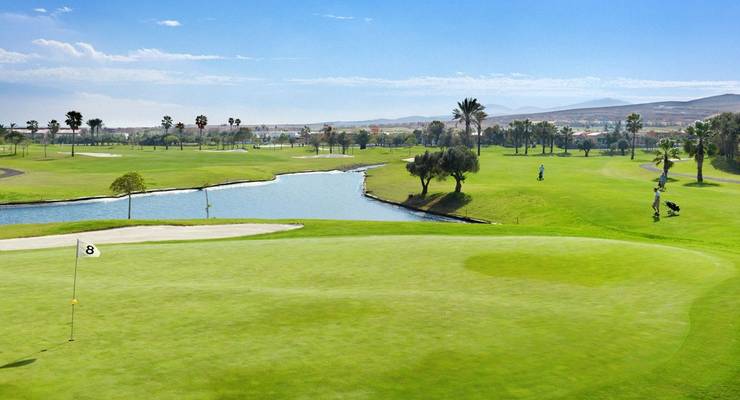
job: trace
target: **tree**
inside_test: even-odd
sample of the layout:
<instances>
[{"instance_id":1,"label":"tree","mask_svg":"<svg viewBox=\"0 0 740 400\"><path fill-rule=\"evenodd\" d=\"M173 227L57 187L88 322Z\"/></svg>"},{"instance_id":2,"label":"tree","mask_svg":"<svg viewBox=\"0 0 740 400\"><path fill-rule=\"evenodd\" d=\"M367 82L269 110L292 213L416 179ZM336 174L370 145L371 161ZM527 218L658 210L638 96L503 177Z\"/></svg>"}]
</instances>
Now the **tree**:
<instances>
[{"instance_id":1,"label":"tree","mask_svg":"<svg viewBox=\"0 0 740 400\"><path fill-rule=\"evenodd\" d=\"M72 147L71 156L74 157L75 155L76 130L81 126L83 117L82 114L76 111L70 111L66 113L66 118L65 122L69 127L72 131Z\"/></svg>"},{"instance_id":2,"label":"tree","mask_svg":"<svg viewBox=\"0 0 740 400\"><path fill-rule=\"evenodd\" d=\"M483 136L487 144L492 145L503 145L505 141L505 137L504 132L500 126L497 124L492 126L487 127L483 132Z\"/></svg>"},{"instance_id":3,"label":"tree","mask_svg":"<svg viewBox=\"0 0 740 400\"><path fill-rule=\"evenodd\" d=\"M617 146L620 151L622 156L626 155L625 154L625 152L629 147L629 143L626 139L622 138L617 142Z\"/></svg>"},{"instance_id":4,"label":"tree","mask_svg":"<svg viewBox=\"0 0 740 400\"><path fill-rule=\"evenodd\" d=\"M161 123L162 128L163 126L164 132L163 139L165 146L166 150L168 150L169 146L169 144L166 138L168 136L168 132L171 127L172 127L173 123L172 117L168 115L165 115L162 120Z\"/></svg>"},{"instance_id":5,"label":"tree","mask_svg":"<svg viewBox=\"0 0 740 400\"><path fill-rule=\"evenodd\" d=\"M568 154L568 146L570 142L572 139L573 134L573 130L571 127L567 126L563 126L560 131L560 134L562 138L563 142L564 149L566 154Z\"/></svg>"},{"instance_id":6,"label":"tree","mask_svg":"<svg viewBox=\"0 0 740 400\"><path fill-rule=\"evenodd\" d=\"M11 129L10 132L5 135L5 140L10 143L14 145L13 155L17 155L17 146L23 142L25 138L24 137L20 132L15 131Z\"/></svg>"},{"instance_id":7,"label":"tree","mask_svg":"<svg viewBox=\"0 0 740 400\"><path fill-rule=\"evenodd\" d=\"M429 136L433 143L433 144L438 146L440 141L441 136L445 133L445 126L443 122L437 120L433 120L427 127L428 136Z\"/></svg>"},{"instance_id":8,"label":"tree","mask_svg":"<svg viewBox=\"0 0 740 400\"><path fill-rule=\"evenodd\" d=\"M636 134L641 130L643 126L642 121L640 114L632 113L627 116L627 120L626 127L627 131L632 134L631 143L631 160L633 160L635 155Z\"/></svg>"},{"instance_id":9,"label":"tree","mask_svg":"<svg viewBox=\"0 0 740 400\"><path fill-rule=\"evenodd\" d=\"M488 116L483 109L486 107L481 106L481 109L480 109L474 113L474 120L477 130L477 154L480 158L482 127L483 123Z\"/></svg>"},{"instance_id":10,"label":"tree","mask_svg":"<svg viewBox=\"0 0 740 400\"><path fill-rule=\"evenodd\" d=\"M128 196L128 219L131 220L131 211L132 193L146 190L145 182L142 176L136 172L129 172L114 180L110 187L111 191L116 194L124 194Z\"/></svg>"},{"instance_id":11,"label":"tree","mask_svg":"<svg viewBox=\"0 0 740 400\"><path fill-rule=\"evenodd\" d=\"M725 157L727 162L734 163L738 148L738 138L740 131L740 113L724 112L710 119L712 129L715 133L714 138L719 148L719 153Z\"/></svg>"},{"instance_id":12,"label":"tree","mask_svg":"<svg viewBox=\"0 0 740 400\"><path fill-rule=\"evenodd\" d=\"M338 138L338 142L342 149L342 154L346 154L346 151L352 143L352 137L344 131L343 131L339 134Z\"/></svg>"},{"instance_id":13,"label":"tree","mask_svg":"<svg viewBox=\"0 0 740 400\"><path fill-rule=\"evenodd\" d=\"M235 122L235 119L233 117L229 117L228 119L228 123L230 127L230 131L234 130L233 129L233 126Z\"/></svg>"},{"instance_id":14,"label":"tree","mask_svg":"<svg viewBox=\"0 0 740 400\"><path fill-rule=\"evenodd\" d=\"M585 157L588 157L589 155L590 150L594 147L594 142L589 138L585 138L579 142L578 147L580 150L584 151Z\"/></svg>"},{"instance_id":15,"label":"tree","mask_svg":"<svg viewBox=\"0 0 740 400\"><path fill-rule=\"evenodd\" d=\"M90 137L91 143L92 145L96 145L95 135L96 131L96 129L99 134L99 129L102 125L103 121L102 120L98 118L93 118L95 119L89 119L86 123L88 126L90 130Z\"/></svg>"},{"instance_id":16,"label":"tree","mask_svg":"<svg viewBox=\"0 0 740 400\"><path fill-rule=\"evenodd\" d=\"M57 120L53 119L47 123L47 133L44 138L44 157L47 158L47 146L50 139L53 144L54 139L60 128L60 125Z\"/></svg>"},{"instance_id":17,"label":"tree","mask_svg":"<svg viewBox=\"0 0 740 400\"><path fill-rule=\"evenodd\" d=\"M234 120L234 124L236 127L237 131L239 131L241 123L241 120L239 118L235 118Z\"/></svg>"},{"instance_id":18,"label":"tree","mask_svg":"<svg viewBox=\"0 0 740 400\"><path fill-rule=\"evenodd\" d=\"M53 144L56 136L58 133L60 129L60 125L58 121L54 119L53 119L47 123L48 132L50 136L51 143Z\"/></svg>"},{"instance_id":19,"label":"tree","mask_svg":"<svg viewBox=\"0 0 740 400\"><path fill-rule=\"evenodd\" d=\"M322 129L323 136L325 141L326 141L329 146L330 154L334 153L333 152L333 146L336 145L337 141L337 136L336 132L331 125L324 125Z\"/></svg>"},{"instance_id":20,"label":"tree","mask_svg":"<svg viewBox=\"0 0 740 400\"><path fill-rule=\"evenodd\" d=\"M476 112L482 111L486 108L474 98L466 98L462 101L457 103L457 108L453 109L452 113L453 115L453 120L464 123L465 129L464 144L469 147L472 147L472 142L470 136L470 126L474 121Z\"/></svg>"},{"instance_id":21,"label":"tree","mask_svg":"<svg viewBox=\"0 0 740 400\"><path fill-rule=\"evenodd\" d=\"M32 142L33 142L35 135L38 131L38 122L35 120L29 120L31 121L27 121L27 128L30 132L31 133L30 137Z\"/></svg>"},{"instance_id":22,"label":"tree","mask_svg":"<svg viewBox=\"0 0 740 400\"><path fill-rule=\"evenodd\" d=\"M528 155L528 150L530 146L530 142L532 135L533 130L532 129L532 123L529 119L525 119L522 123L522 129L523 129L521 133L524 139L525 143L525 155Z\"/></svg>"},{"instance_id":23,"label":"tree","mask_svg":"<svg viewBox=\"0 0 740 400\"><path fill-rule=\"evenodd\" d=\"M177 132L178 130L178 137L180 148L180 150L183 150L183 133L185 128L185 124L181 122L179 122L175 125Z\"/></svg>"},{"instance_id":24,"label":"tree","mask_svg":"<svg viewBox=\"0 0 740 400\"><path fill-rule=\"evenodd\" d=\"M687 128L687 133L696 139L691 140L691 139L685 141L685 149L689 156L694 157L697 164L697 182L702 183L703 181L703 163L705 155L707 155L708 151L707 141L714 135L710 122L696 121L694 125Z\"/></svg>"},{"instance_id":25,"label":"tree","mask_svg":"<svg viewBox=\"0 0 740 400\"><path fill-rule=\"evenodd\" d=\"M524 132L526 129L524 121L519 120L515 120L509 123L509 132L510 138L515 148L515 154L519 154L519 148L521 145L521 140L524 136Z\"/></svg>"},{"instance_id":26,"label":"tree","mask_svg":"<svg viewBox=\"0 0 740 400\"><path fill-rule=\"evenodd\" d=\"M196 117L195 123L199 130L199 150L202 150L202 137L203 129L207 126L208 122L207 117L204 115L200 115Z\"/></svg>"},{"instance_id":27,"label":"tree","mask_svg":"<svg viewBox=\"0 0 740 400\"><path fill-rule=\"evenodd\" d=\"M456 179L455 193L461 192L462 184L466 178L466 173L470 172L474 173L479 171L479 163L477 155L465 146L456 146L451 148L446 149L443 153L440 160L440 168L446 173L452 176Z\"/></svg>"},{"instance_id":28,"label":"tree","mask_svg":"<svg viewBox=\"0 0 740 400\"><path fill-rule=\"evenodd\" d=\"M305 125L301 128L299 135L304 141L304 145L309 145L311 141L311 130L309 126Z\"/></svg>"},{"instance_id":29,"label":"tree","mask_svg":"<svg viewBox=\"0 0 740 400\"><path fill-rule=\"evenodd\" d=\"M414 161L407 163L406 168L410 174L419 178L422 186L421 196L425 197L428 191L428 186L432 178L442 176L444 172L441 167L440 162L442 156L442 152L433 152L425 151L425 153L414 157Z\"/></svg>"},{"instance_id":30,"label":"tree","mask_svg":"<svg viewBox=\"0 0 740 400\"><path fill-rule=\"evenodd\" d=\"M360 149L366 149L368 142L369 144L370 138L370 134L367 130L363 129L358 132L355 138L356 143L358 144Z\"/></svg>"},{"instance_id":31,"label":"tree","mask_svg":"<svg viewBox=\"0 0 740 400\"><path fill-rule=\"evenodd\" d=\"M667 179L668 176L668 170L672 167L673 163L672 158L679 159L679 149L675 145L675 141L669 138L661 138L658 143L658 149L655 154L656 156L653 161L658 165L663 165L663 173Z\"/></svg>"},{"instance_id":32,"label":"tree","mask_svg":"<svg viewBox=\"0 0 740 400\"><path fill-rule=\"evenodd\" d=\"M322 135L317 133L318 134L311 134L310 137L310 144L314 147L316 155L320 154L319 153L319 151L322 141Z\"/></svg>"}]
</instances>

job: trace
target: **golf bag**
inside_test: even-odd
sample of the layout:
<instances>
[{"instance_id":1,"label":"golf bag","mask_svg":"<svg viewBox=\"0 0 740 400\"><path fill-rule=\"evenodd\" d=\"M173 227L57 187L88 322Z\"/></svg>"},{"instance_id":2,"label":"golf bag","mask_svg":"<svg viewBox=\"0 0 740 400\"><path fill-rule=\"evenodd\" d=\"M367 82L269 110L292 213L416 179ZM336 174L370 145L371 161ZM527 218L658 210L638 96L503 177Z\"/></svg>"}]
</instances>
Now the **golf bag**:
<instances>
[{"instance_id":1,"label":"golf bag","mask_svg":"<svg viewBox=\"0 0 740 400\"><path fill-rule=\"evenodd\" d=\"M680 206L675 203L670 201L666 201L665 203L666 207L670 210L668 212L669 216L677 216L680 210Z\"/></svg>"}]
</instances>

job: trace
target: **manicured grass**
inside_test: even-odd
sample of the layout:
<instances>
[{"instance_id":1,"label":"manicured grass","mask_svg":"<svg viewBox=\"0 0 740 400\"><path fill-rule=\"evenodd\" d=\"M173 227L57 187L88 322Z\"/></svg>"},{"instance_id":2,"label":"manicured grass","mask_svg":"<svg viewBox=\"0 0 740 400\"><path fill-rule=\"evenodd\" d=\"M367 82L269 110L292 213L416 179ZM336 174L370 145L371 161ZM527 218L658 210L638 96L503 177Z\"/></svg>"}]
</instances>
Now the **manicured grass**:
<instances>
[{"instance_id":1,"label":"manicured grass","mask_svg":"<svg viewBox=\"0 0 740 400\"><path fill-rule=\"evenodd\" d=\"M481 157L480 173L470 175L463 186L464 196L447 196L454 187L454 180L432 181L427 199L408 199L409 194L418 194L420 190L418 179L409 175L402 161L368 172L367 190L381 197L426 208L482 218L501 223L541 227L586 229L591 232L602 231L617 231L648 238L663 237L678 243L689 241L709 242L730 247L740 244L740 222L738 204L740 185L731 183L708 183L703 186L696 186L693 178L677 177L669 183L661 199L674 201L682 207L681 217L665 218L665 205L661 220L653 222L651 205L658 174L638 167L654 158L651 153L638 152L634 162L627 157L594 156L586 158L577 152L570 157L529 155L529 157L511 156L512 149L491 148L484 151ZM545 164L545 181L536 181L538 165Z\"/></svg>"},{"instance_id":2,"label":"manicured grass","mask_svg":"<svg viewBox=\"0 0 740 400\"><path fill-rule=\"evenodd\" d=\"M272 179L275 174L311 170L325 170L378 163L399 159L408 154L408 150L369 149L364 151L352 150L353 158L294 158L314 155L310 147L248 149L247 153L237 153L200 152L193 148L187 148L183 151L173 148L166 151L160 147L154 152L150 146L142 150L119 145L111 147L105 146L79 146L76 152L95 152L121 154L119 158L98 158L79 155L73 158L58 151L70 151L70 147L50 146L48 150L49 159L43 159L43 149L38 146L31 147L31 155L26 157L0 154L0 167L22 170L25 174L0 180L0 203L61 199L100 195L111 195L109 187L114 179L126 172L137 171L144 177L149 189L184 187L198 187L239 180L261 180ZM320 154L330 154L327 150ZM335 153L342 152L335 148Z\"/></svg>"},{"instance_id":3,"label":"manicured grass","mask_svg":"<svg viewBox=\"0 0 740 400\"><path fill-rule=\"evenodd\" d=\"M0 314L5 317L0 330L0 364L35 359L31 365L0 369L0 398L402 398L595 398L678 398L709 390L725 390L724 395L737 394L737 331L726 326L740 322L731 307L737 304L738 281L733 260L707 252L642 243L579 238L406 235L408 236L308 237L101 246L104 257L81 261L78 291L77 342L66 341L72 261L68 248L2 254ZM685 362L697 359L714 361L704 369L689 371Z\"/></svg>"},{"instance_id":4,"label":"manicured grass","mask_svg":"<svg viewBox=\"0 0 740 400\"><path fill-rule=\"evenodd\" d=\"M224 178L300 170L311 164L390 162L388 166L369 171L368 190L390 200L500 222L496 225L295 220L306 225L302 229L254 237L190 242L102 245L103 257L81 261L77 313L78 341L66 343L73 262L72 248L0 253L0 365L17 362L13 368L0 368L0 399L93 398L233 399L240 398L344 398L697 399L734 399L740 397L740 273L740 221L737 204L740 185L719 183L697 187L691 178L675 177L662 197L682 205L681 217L651 219L650 205L657 174L638 167L654 156L639 151L637 160L616 156L514 157L509 149L485 148L480 173L469 176L462 196L447 196L455 182L433 182L429 199L407 198L420 190L417 179L408 175L401 160L409 151L372 150L351 160L294 160L289 150L241 154L214 154L213 165L204 153L173 156L131 151L152 177L186 185L213 172ZM94 191L69 177L84 176L102 186L131 167L123 158L96 175L94 162L53 161L45 172L69 183L69 188L46 187L57 196ZM0 238L73 232L134 224L243 222L247 220L106 221L0 226ZM0 193L11 187L22 197L41 194L30 174L17 184L18 177L0 181ZM41 161L0 158L1 166L32 171ZM545 163L545 182L535 181L539 163Z\"/></svg>"}]
</instances>

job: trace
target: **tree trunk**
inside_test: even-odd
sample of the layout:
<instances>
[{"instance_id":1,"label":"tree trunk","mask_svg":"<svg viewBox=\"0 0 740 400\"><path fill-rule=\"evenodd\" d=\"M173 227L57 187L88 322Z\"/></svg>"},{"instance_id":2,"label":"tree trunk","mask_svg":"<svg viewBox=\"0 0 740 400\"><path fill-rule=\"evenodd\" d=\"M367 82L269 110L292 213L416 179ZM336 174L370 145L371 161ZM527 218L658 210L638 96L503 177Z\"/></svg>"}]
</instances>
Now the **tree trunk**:
<instances>
[{"instance_id":1,"label":"tree trunk","mask_svg":"<svg viewBox=\"0 0 740 400\"><path fill-rule=\"evenodd\" d=\"M554 138L551 138L550 141L550 152L551 156L553 154L554 144Z\"/></svg>"},{"instance_id":2,"label":"tree trunk","mask_svg":"<svg viewBox=\"0 0 740 400\"><path fill-rule=\"evenodd\" d=\"M128 218L130 221L131 217L131 206L132 200L131 193L129 193L128 196Z\"/></svg>"},{"instance_id":3,"label":"tree trunk","mask_svg":"<svg viewBox=\"0 0 740 400\"><path fill-rule=\"evenodd\" d=\"M668 153L666 153L664 154L663 167L663 172L666 178L668 177L669 160Z\"/></svg>"},{"instance_id":4,"label":"tree trunk","mask_svg":"<svg viewBox=\"0 0 740 400\"><path fill-rule=\"evenodd\" d=\"M200 129L199 136L199 151L202 150L202 129Z\"/></svg>"},{"instance_id":5,"label":"tree trunk","mask_svg":"<svg viewBox=\"0 0 740 400\"><path fill-rule=\"evenodd\" d=\"M631 160L634 160L635 152L636 133L637 132L634 132L632 137L631 150Z\"/></svg>"},{"instance_id":6,"label":"tree trunk","mask_svg":"<svg viewBox=\"0 0 740 400\"><path fill-rule=\"evenodd\" d=\"M425 181L425 179L424 178L420 178L422 186L422 188L421 197L425 197L428 191L428 187L429 181Z\"/></svg>"},{"instance_id":7,"label":"tree trunk","mask_svg":"<svg viewBox=\"0 0 740 400\"><path fill-rule=\"evenodd\" d=\"M455 193L459 193L461 192L462 182L460 178L455 177L456 180Z\"/></svg>"},{"instance_id":8,"label":"tree trunk","mask_svg":"<svg viewBox=\"0 0 740 400\"><path fill-rule=\"evenodd\" d=\"M480 157L481 151L481 132L480 127L477 131L478 135L477 142L477 153L478 157Z\"/></svg>"},{"instance_id":9,"label":"tree trunk","mask_svg":"<svg viewBox=\"0 0 740 400\"><path fill-rule=\"evenodd\" d=\"M76 139L75 130L73 130L72 139L72 147L71 156L74 157L75 157L75 149Z\"/></svg>"}]
</instances>

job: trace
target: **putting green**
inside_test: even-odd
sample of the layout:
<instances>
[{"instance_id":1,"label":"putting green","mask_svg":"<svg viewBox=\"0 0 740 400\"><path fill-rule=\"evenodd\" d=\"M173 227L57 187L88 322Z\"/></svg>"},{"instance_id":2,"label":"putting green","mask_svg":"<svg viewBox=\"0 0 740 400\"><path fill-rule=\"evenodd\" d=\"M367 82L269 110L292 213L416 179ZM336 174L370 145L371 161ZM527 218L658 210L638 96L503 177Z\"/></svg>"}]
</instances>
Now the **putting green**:
<instances>
[{"instance_id":1,"label":"putting green","mask_svg":"<svg viewBox=\"0 0 740 400\"><path fill-rule=\"evenodd\" d=\"M601 239L540 237L504 237L411 235L214 241L161 244L101 245L104 257L81 261L78 290L77 341L67 344L73 249L54 249L2 254L0 297L0 364L36 359L29 364L0 369L0 398L212 399L251 398L531 398L676 398L676 381L685 386L723 386L735 390L737 350L727 329L713 329L713 323L736 323L727 312L736 302L737 277L733 262L708 253L660 245ZM686 368L686 360L711 360L712 370Z\"/></svg>"}]
</instances>

